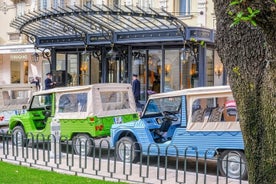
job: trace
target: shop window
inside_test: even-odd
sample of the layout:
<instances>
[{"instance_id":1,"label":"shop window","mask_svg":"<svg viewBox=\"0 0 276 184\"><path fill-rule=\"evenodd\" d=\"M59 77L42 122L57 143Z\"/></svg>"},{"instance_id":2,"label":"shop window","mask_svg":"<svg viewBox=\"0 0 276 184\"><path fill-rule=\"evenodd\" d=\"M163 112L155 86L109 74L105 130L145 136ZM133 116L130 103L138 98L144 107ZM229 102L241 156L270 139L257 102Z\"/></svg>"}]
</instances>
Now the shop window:
<instances>
[{"instance_id":1,"label":"shop window","mask_svg":"<svg viewBox=\"0 0 276 184\"><path fill-rule=\"evenodd\" d=\"M103 3L103 1L101 0L94 0L93 2L98 5L102 5Z\"/></svg>"},{"instance_id":2,"label":"shop window","mask_svg":"<svg viewBox=\"0 0 276 184\"><path fill-rule=\"evenodd\" d=\"M16 4L16 14L17 16L21 16L24 15L24 12L26 8L25 9L26 3L24 2L19 2L17 3Z\"/></svg>"},{"instance_id":3,"label":"shop window","mask_svg":"<svg viewBox=\"0 0 276 184\"><path fill-rule=\"evenodd\" d=\"M81 56L80 72L80 85L87 85L89 84L89 80L90 66L90 54L84 54L82 55Z\"/></svg>"},{"instance_id":4,"label":"shop window","mask_svg":"<svg viewBox=\"0 0 276 184\"><path fill-rule=\"evenodd\" d=\"M68 54L67 70L68 72L72 77L72 83L71 81L72 86L80 85L79 84L79 73L78 62L78 58L77 54Z\"/></svg>"},{"instance_id":5,"label":"shop window","mask_svg":"<svg viewBox=\"0 0 276 184\"><path fill-rule=\"evenodd\" d=\"M161 92L161 90L162 68L161 64L162 52L161 50L151 50L149 51L148 68L148 79L149 85L148 83L149 88L147 92L148 92L148 95ZM168 72L166 73L168 74ZM166 75L168 76L170 75Z\"/></svg>"},{"instance_id":6,"label":"shop window","mask_svg":"<svg viewBox=\"0 0 276 184\"><path fill-rule=\"evenodd\" d=\"M57 8L59 5L59 4L58 0L53 0L52 2L52 6L53 8Z\"/></svg>"},{"instance_id":7,"label":"shop window","mask_svg":"<svg viewBox=\"0 0 276 184\"><path fill-rule=\"evenodd\" d=\"M21 69L21 62L19 61L11 61L11 83L20 83Z\"/></svg>"},{"instance_id":8,"label":"shop window","mask_svg":"<svg viewBox=\"0 0 276 184\"><path fill-rule=\"evenodd\" d=\"M214 50L212 49L208 49L207 47L206 52L206 74L205 81L206 79L205 84L207 86L214 86L214 80L216 76L214 76ZM220 75L219 73L218 75Z\"/></svg>"},{"instance_id":9,"label":"shop window","mask_svg":"<svg viewBox=\"0 0 276 184\"><path fill-rule=\"evenodd\" d=\"M8 33L9 37L9 40L12 41L19 41L20 37L20 34L18 33Z\"/></svg>"},{"instance_id":10,"label":"shop window","mask_svg":"<svg viewBox=\"0 0 276 184\"><path fill-rule=\"evenodd\" d=\"M40 0L39 5L39 9L47 9L47 4L48 6L47 1L48 0Z\"/></svg>"},{"instance_id":11,"label":"shop window","mask_svg":"<svg viewBox=\"0 0 276 184\"><path fill-rule=\"evenodd\" d=\"M179 15L181 16L190 15L191 11L190 13L191 7L191 0L179 0Z\"/></svg>"},{"instance_id":12,"label":"shop window","mask_svg":"<svg viewBox=\"0 0 276 184\"><path fill-rule=\"evenodd\" d=\"M127 6L129 6L133 5L133 0L126 0L125 2Z\"/></svg>"},{"instance_id":13,"label":"shop window","mask_svg":"<svg viewBox=\"0 0 276 184\"><path fill-rule=\"evenodd\" d=\"M198 87L199 85L199 63L197 53L198 48L196 47L192 53L190 50L184 51L186 52L181 51L179 56L181 63L181 78L181 89L184 89Z\"/></svg>"},{"instance_id":14,"label":"shop window","mask_svg":"<svg viewBox=\"0 0 276 184\"><path fill-rule=\"evenodd\" d=\"M161 0L159 1L160 5L160 8L162 8L166 10L167 10L168 5L167 1L169 0Z\"/></svg>"},{"instance_id":15,"label":"shop window","mask_svg":"<svg viewBox=\"0 0 276 184\"><path fill-rule=\"evenodd\" d=\"M139 6L143 8L147 8L152 7L153 3L152 4L152 0L139 0L138 5L139 3Z\"/></svg>"},{"instance_id":16,"label":"shop window","mask_svg":"<svg viewBox=\"0 0 276 184\"><path fill-rule=\"evenodd\" d=\"M165 53L165 69L164 67L165 73L165 81L164 92L174 91L175 90L179 90L180 80L180 76L179 78L180 73L179 58L179 50L166 50Z\"/></svg>"}]
</instances>

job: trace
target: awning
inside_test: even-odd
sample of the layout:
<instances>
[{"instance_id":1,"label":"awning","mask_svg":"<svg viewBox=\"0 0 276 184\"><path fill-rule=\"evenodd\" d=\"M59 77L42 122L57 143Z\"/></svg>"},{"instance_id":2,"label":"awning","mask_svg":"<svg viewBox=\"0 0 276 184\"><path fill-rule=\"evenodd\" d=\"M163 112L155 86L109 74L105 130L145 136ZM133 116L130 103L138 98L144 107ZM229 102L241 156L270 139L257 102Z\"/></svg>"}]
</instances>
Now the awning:
<instances>
[{"instance_id":1,"label":"awning","mask_svg":"<svg viewBox=\"0 0 276 184\"><path fill-rule=\"evenodd\" d=\"M73 6L59 7L37 11L30 12L19 17L12 21L11 26L19 30L21 34L25 34L29 36L29 41L39 47L59 46L66 45L88 45L111 44L119 44L140 42L167 41L181 41L185 40L185 29L187 25L176 17L163 9L143 8L136 6L129 6L125 5L121 6L115 6L97 5L93 4L90 6Z\"/></svg>"}]
</instances>

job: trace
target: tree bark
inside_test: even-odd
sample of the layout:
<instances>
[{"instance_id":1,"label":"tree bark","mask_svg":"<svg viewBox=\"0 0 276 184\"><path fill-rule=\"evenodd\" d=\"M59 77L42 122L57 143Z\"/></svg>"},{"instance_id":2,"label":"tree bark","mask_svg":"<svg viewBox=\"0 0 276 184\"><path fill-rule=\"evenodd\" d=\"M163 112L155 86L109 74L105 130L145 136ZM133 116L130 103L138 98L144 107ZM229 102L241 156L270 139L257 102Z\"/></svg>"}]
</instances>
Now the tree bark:
<instances>
[{"instance_id":1,"label":"tree bark","mask_svg":"<svg viewBox=\"0 0 276 184\"><path fill-rule=\"evenodd\" d=\"M257 4L243 4L244 7L252 6L261 10L260 17L257 18L257 27L252 26L250 23L242 22L235 26L230 27L234 20L228 14L229 10L237 7L233 6L229 7L230 0L213 0L214 4L217 22L216 43L218 53L226 70L231 88L238 107L239 117L245 145L245 152L247 160L249 175L249 184L271 184L276 183L276 91L276 64L275 60L276 48L276 21L272 17L271 22L267 18L268 15L274 15L275 12L268 14L270 7L264 7L267 1L256 1Z\"/></svg>"}]
</instances>

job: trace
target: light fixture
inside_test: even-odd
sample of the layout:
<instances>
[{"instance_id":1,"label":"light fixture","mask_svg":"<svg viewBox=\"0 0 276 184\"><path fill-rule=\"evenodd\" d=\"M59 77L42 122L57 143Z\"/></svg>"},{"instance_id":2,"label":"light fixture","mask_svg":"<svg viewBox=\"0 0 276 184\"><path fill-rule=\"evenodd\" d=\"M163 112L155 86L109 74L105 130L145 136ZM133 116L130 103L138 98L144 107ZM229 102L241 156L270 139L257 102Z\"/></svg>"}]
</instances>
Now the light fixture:
<instances>
[{"instance_id":1,"label":"light fixture","mask_svg":"<svg viewBox=\"0 0 276 184\"><path fill-rule=\"evenodd\" d=\"M215 75L216 74L219 79L222 74L223 70L223 66L221 65L215 65L214 70Z\"/></svg>"},{"instance_id":2,"label":"light fixture","mask_svg":"<svg viewBox=\"0 0 276 184\"><path fill-rule=\"evenodd\" d=\"M85 45L84 50L81 54L83 55L87 54L87 45Z\"/></svg>"},{"instance_id":3,"label":"light fixture","mask_svg":"<svg viewBox=\"0 0 276 184\"><path fill-rule=\"evenodd\" d=\"M171 65L170 64L166 64L168 65L165 65L165 74L166 76L170 73L171 69Z\"/></svg>"},{"instance_id":4,"label":"light fixture","mask_svg":"<svg viewBox=\"0 0 276 184\"><path fill-rule=\"evenodd\" d=\"M190 71L190 75L192 78L196 78L198 76L197 65L198 64L192 63L191 66Z\"/></svg>"},{"instance_id":5,"label":"light fixture","mask_svg":"<svg viewBox=\"0 0 276 184\"><path fill-rule=\"evenodd\" d=\"M138 52L134 52L133 54L134 58L134 62L133 60L134 65L142 65L143 63L143 57L144 59L145 55L139 51Z\"/></svg>"},{"instance_id":6,"label":"light fixture","mask_svg":"<svg viewBox=\"0 0 276 184\"><path fill-rule=\"evenodd\" d=\"M115 59L117 55L117 53L114 49L114 44L111 44L111 50L107 52L107 57L112 58L110 59Z\"/></svg>"},{"instance_id":7,"label":"light fixture","mask_svg":"<svg viewBox=\"0 0 276 184\"><path fill-rule=\"evenodd\" d=\"M83 62L80 68L81 71L84 75L88 70L88 66L87 62Z\"/></svg>"},{"instance_id":8,"label":"light fixture","mask_svg":"<svg viewBox=\"0 0 276 184\"><path fill-rule=\"evenodd\" d=\"M39 62L39 54L36 52L34 52L31 56L32 62L36 63Z\"/></svg>"}]
</instances>

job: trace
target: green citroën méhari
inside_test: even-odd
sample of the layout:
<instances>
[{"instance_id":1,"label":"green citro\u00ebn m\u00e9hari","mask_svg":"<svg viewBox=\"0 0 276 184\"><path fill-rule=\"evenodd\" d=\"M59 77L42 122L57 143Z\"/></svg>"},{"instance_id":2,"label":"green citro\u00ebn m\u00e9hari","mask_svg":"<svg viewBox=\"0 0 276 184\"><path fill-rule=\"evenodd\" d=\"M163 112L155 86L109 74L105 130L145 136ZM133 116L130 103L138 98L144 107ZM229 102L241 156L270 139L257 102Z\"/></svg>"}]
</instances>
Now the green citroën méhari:
<instances>
[{"instance_id":1,"label":"green citro\u00ebn m\u00e9hari","mask_svg":"<svg viewBox=\"0 0 276 184\"><path fill-rule=\"evenodd\" d=\"M80 154L83 150L80 145L86 144L85 154L91 154L93 139L105 137L110 135L110 129L113 124L123 123L138 119L139 117L136 108L135 102L130 84L114 83L109 83L107 84L96 84L84 86L69 87L55 88L34 93L26 114L16 115L11 117L9 125L9 129L12 134L14 144L21 145L26 144L28 139L45 139L52 137L51 132L51 123L54 119L59 121L60 136L62 141L67 140L72 140L72 143L75 153Z\"/></svg>"}]
</instances>

